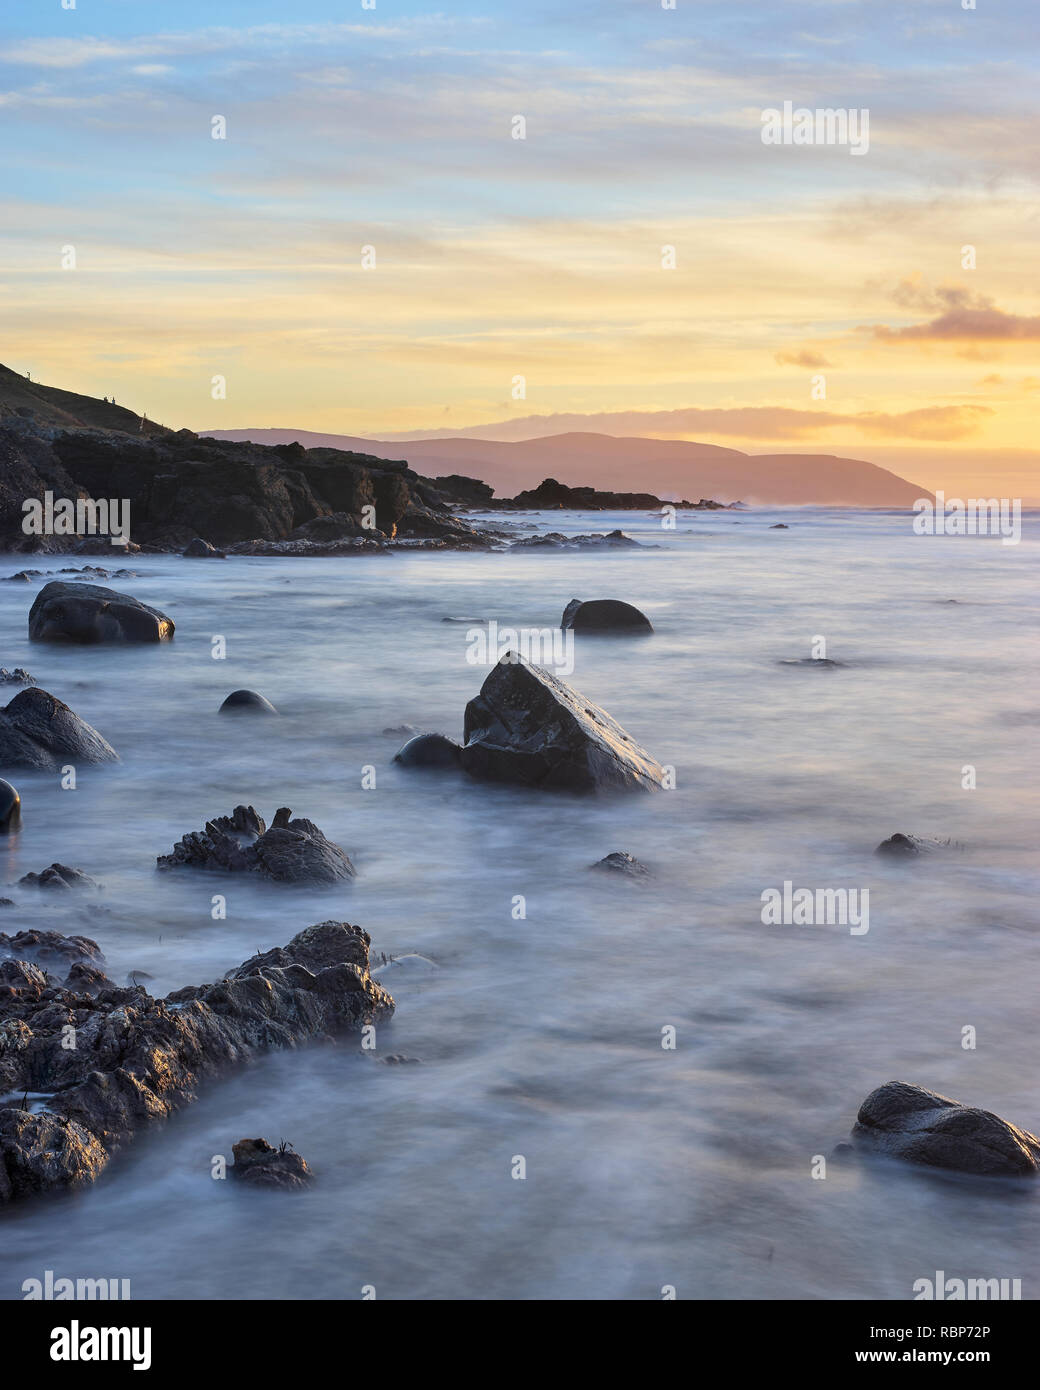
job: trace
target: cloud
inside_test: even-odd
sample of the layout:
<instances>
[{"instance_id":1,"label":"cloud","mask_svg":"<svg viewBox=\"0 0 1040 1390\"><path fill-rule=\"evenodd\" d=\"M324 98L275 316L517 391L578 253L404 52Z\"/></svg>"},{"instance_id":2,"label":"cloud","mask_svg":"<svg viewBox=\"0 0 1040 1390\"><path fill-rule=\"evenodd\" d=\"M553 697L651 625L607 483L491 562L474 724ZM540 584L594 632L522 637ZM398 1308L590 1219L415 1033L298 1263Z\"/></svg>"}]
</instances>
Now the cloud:
<instances>
[{"instance_id":1,"label":"cloud","mask_svg":"<svg viewBox=\"0 0 1040 1390\"><path fill-rule=\"evenodd\" d=\"M920 309L933 315L928 321L895 329L883 324L863 325L857 331L871 333L876 340L884 342L909 341L957 341L978 342L1040 339L1040 315L1028 316L1008 312L998 307L991 299L960 286L948 285L929 291L913 281L902 281L892 297L903 307Z\"/></svg>"},{"instance_id":2,"label":"cloud","mask_svg":"<svg viewBox=\"0 0 1040 1390\"><path fill-rule=\"evenodd\" d=\"M776 354L775 359L779 365L793 365L810 369L829 367L835 365L820 354L804 349L793 352L784 352Z\"/></svg>"}]
</instances>

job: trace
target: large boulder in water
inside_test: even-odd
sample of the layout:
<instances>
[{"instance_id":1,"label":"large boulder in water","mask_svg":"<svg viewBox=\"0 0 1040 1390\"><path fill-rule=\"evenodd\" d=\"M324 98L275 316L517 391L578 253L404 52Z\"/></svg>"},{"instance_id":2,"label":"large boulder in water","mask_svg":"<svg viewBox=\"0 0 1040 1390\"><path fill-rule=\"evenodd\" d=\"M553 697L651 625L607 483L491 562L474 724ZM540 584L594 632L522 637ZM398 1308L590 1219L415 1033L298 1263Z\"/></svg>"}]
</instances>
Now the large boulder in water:
<instances>
[{"instance_id":1,"label":"large boulder in water","mask_svg":"<svg viewBox=\"0 0 1040 1390\"><path fill-rule=\"evenodd\" d=\"M1040 1138L1019 1128L988 1111L968 1106L907 1082L892 1081L873 1091L861 1105L851 1136L857 1147L930 1167L986 1176L1036 1176L1040 1168Z\"/></svg>"},{"instance_id":2,"label":"large boulder in water","mask_svg":"<svg viewBox=\"0 0 1040 1390\"><path fill-rule=\"evenodd\" d=\"M525 663L514 653L507 653L489 674L479 693L466 707L461 761L465 772L478 779L581 792L620 790L656 790L664 785L664 768L634 741L610 715L543 668Z\"/></svg>"},{"instance_id":3,"label":"large boulder in water","mask_svg":"<svg viewBox=\"0 0 1040 1390\"><path fill-rule=\"evenodd\" d=\"M238 805L231 815L209 821L202 832L189 832L175 846L171 854L158 857L158 868L192 867L225 871L254 872L273 880L296 883L329 884L354 878L356 872L348 857L340 847L327 839L315 823L303 818L292 819L289 808L278 809L270 829L252 807Z\"/></svg>"},{"instance_id":4,"label":"large boulder in water","mask_svg":"<svg viewBox=\"0 0 1040 1390\"><path fill-rule=\"evenodd\" d=\"M443 735L435 733L420 733L408 740L394 757L393 761L407 767L428 768L458 767L461 751L460 747Z\"/></svg>"},{"instance_id":5,"label":"large boulder in water","mask_svg":"<svg viewBox=\"0 0 1040 1390\"><path fill-rule=\"evenodd\" d=\"M29 612L29 638L38 641L60 641L87 644L110 642L156 643L173 638L175 626L170 618L133 597L98 585L57 581L51 581L40 590Z\"/></svg>"},{"instance_id":6,"label":"large boulder in water","mask_svg":"<svg viewBox=\"0 0 1040 1390\"><path fill-rule=\"evenodd\" d=\"M628 635L654 632L650 620L637 608L623 601L610 599L585 601L574 599L565 608L561 621L561 628L582 632L611 634L616 633Z\"/></svg>"},{"instance_id":7,"label":"large boulder in water","mask_svg":"<svg viewBox=\"0 0 1040 1390\"><path fill-rule=\"evenodd\" d=\"M21 767L56 770L69 763L97 763L118 761L118 755L102 736L61 701L37 686L21 690L0 712L0 767Z\"/></svg>"}]
</instances>

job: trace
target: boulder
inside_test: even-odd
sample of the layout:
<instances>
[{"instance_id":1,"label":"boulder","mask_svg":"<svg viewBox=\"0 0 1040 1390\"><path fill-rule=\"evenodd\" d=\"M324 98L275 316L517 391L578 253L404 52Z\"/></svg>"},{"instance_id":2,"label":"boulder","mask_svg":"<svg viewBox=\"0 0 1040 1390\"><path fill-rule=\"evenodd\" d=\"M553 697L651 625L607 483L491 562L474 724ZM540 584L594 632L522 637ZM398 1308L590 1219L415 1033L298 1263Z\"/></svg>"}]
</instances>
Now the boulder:
<instances>
[{"instance_id":1,"label":"boulder","mask_svg":"<svg viewBox=\"0 0 1040 1390\"><path fill-rule=\"evenodd\" d=\"M514 653L508 653L488 674L479 694L466 707L461 761L465 772L477 779L580 792L660 789L664 782L664 769L603 710L547 670L524 662Z\"/></svg>"},{"instance_id":2,"label":"boulder","mask_svg":"<svg viewBox=\"0 0 1040 1390\"><path fill-rule=\"evenodd\" d=\"M289 808L278 809L270 829L252 807L238 805L231 815L208 821L203 831L187 833L168 855L158 856L158 868L194 867L211 870L251 872L276 881L295 883L330 884L355 877L354 867L342 849L327 839L316 825L304 818L292 819Z\"/></svg>"},{"instance_id":3,"label":"boulder","mask_svg":"<svg viewBox=\"0 0 1040 1390\"><path fill-rule=\"evenodd\" d=\"M0 778L0 834L6 835L18 832L21 827L21 800L17 789L8 781Z\"/></svg>"},{"instance_id":4,"label":"boulder","mask_svg":"<svg viewBox=\"0 0 1040 1390\"><path fill-rule=\"evenodd\" d=\"M922 838L911 834L896 833L877 846L875 853L880 856L897 859L914 858L929 855L944 849L956 848L955 842L949 839Z\"/></svg>"},{"instance_id":5,"label":"boulder","mask_svg":"<svg viewBox=\"0 0 1040 1390\"><path fill-rule=\"evenodd\" d=\"M1040 1168L1040 1138L985 1110L967 1106L908 1082L892 1081L873 1091L861 1105L851 1136L856 1147L924 1166L986 1176L1036 1176Z\"/></svg>"},{"instance_id":6,"label":"boulder","mask_svg":"<svg viewBox=\"0 0 1040 1390\"><path fill-rule=\"evenodd\" d=\"M0 956L28 961L39 965L49 974L64 978L77 966L99 968L104 965L104 958L97 943L80 935L68 936L49 930L29 929L10 936L0 932Z\"/></svg>"},{"instance_id":7,"label":"boulder","mask_svg":"<svg viewBox=\"0 0 1040 1390\"><path fill-rule=\"evenodd\" d=\"M118 761L118 754L99 733L54 696L36 686L21 690L0 712L0 766L56 770L67 764L98 763Z\"/></svg>"},{"instance_id":8,"label":"boulder","mask_svg":"<svg viewBox=\"0 0 1040 1390\"><path fill-rule=\"evenodd\" d=\"M43 1113L0 1102L0 1204L34 1193L80 1186L96 1179L111 1157L142 1131L192 1103L203 1083L274 1048L292 1048L308 1040L353 1033L393 1012L393 998L368 975L369 936L356 926L330 920L308 928L275 953L251 959L216 983L185 987L157 1000L142 987L120 988L94 968L76 967L62 987L48 977L44 989L33 972L16 972L17 987L0 988L0 1096L30 1092L47 1097ZM76 1029L77 1048L61 1047L65 1026Z\"/></svg>"},{"instance_id":9,"label":"boulder","mask_svg":"<svg viewBox=\"0 0 1040 1390\"><path fill-rule=\"evenodd\" d=\"M297 1188L305 1186L312 1176L311 1170L304 1159L293 1151L291 1145L282 1144L277 1150L263 1138L240 1140L233 1145L234 1163L230 1171L232 1177L256 1185L263 1185L284 1188Z\"/></svg>"},{"instance_id":10,"label":"boulder","mask_svg":"<svg viewBox=\"0 0 1040 1390\"><path fill-rule=\"evenodd\" d=\"M644 880L650 876L650 871L648 867L629 853L617 851L609 854L603 859L590 866L594 870L623 875L630 878Z\"/></svg>"},{"instance_id":11,"label":"boulder","mask_svg":"<svg viewBox=\"0 0 1040 1390\"><path fill-rule=\"evenodd\" d=\"M393 761L407 767L433 768L458 767L461 755L461 747L441 734L432 733L421 733L410 739L395 756Z\"/></svg>"},{"instance_id":12,"label":"boulder","mask_svg":"<svg viewBox=\"0 0 1040 1390\"><path fill-rule=\"evenodd\" d=\"M648 618L631 604L617 600L601 600L583 601L574 598L565 608L561 622L561 628L582 632L635 634L653 632L653 627Z\"/></svg>"},{"instance_id":13,"label":"boulder","mask_svg":"<svg viewBox=\"0 0 1040 1390\"><path fill-rule=\"evenodd\" d=\"M53 891L66 892L89 889L99 890L100 886L96 881L78 869L69 867L56 862L40 873L28 873L18 880L19 886L33 886Z\"/></svg>"},{"instance_id":14,"label":"boulder","mask_svg":"<svg viewBox=\"0 0 1040 1390\"><path fill-rule=\"evenodd\" d=\"M99 585L64 581L51 581L40 590L29 612L29 638L38 641L61 641L85 644L109 642L153 643L172 639L175 627L173 621L164 614L132 597Z\"/></svg>"},{"instance_id":15,"label":"boulder","mask_svg":"<svg viewBox=\"0 0 1040 1390\"><path fill-rule=\"evenodd\" d=\"M187 558L226 558L225 553L215 548L211 543L200 537L194 537L181 554Z\"/></svg>"},{"instance_id":16,"label":"boulder","mask_svg":"<svg viewBox=\"0 0 1040 1390\"><path fill-rule=\"evenodd\" d=\"M278 713L276 707L263 696L253 690L239 689L228 695L220 707L219 713L239 713L273 715Z\"/></svg>"}]
</instances>

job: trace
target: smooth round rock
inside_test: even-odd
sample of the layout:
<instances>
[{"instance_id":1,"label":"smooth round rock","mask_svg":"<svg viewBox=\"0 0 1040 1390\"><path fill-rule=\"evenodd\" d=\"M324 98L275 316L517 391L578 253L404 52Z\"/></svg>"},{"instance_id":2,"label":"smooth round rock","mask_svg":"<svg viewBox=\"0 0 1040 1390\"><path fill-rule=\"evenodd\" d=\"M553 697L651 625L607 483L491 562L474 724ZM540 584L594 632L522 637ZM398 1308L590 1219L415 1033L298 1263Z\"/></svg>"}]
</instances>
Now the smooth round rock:
<instances>
[{"instance_id":1,"label":"smooth round rock","mask_svg":"<svg viewBox=\"0 0 1040 1390\"><path fill-rule=\"evenodd\" d=\"M231 693L222 704L219 713L254 713L270 715L275 715L279 712L267 699L255 691L240 689Z\"/></svg>"},{"instance_id":2,"label":"smooth round rock","mask_svg":"<svg viewBox=\"0 0 1040 1390\"><path fill-rule=\"evenodd\" d=\"M21 827L21 802L19 793L14 786L5 780L0 779L0 834L9 834L18 832Z\"/></svg>"},{"instance_id":3,"label":"smooth round rock","mask_svg":"<svg viewBox=\"0 0 1040 1390\"><path fill-rule=\"evenodd\" d=\"M394 762L410 767L440 768L458 766L461 749L457 745L443 735L432 733L423 733L415 736L406 743L395 756Z\"/></svg>"},{"instance_id":4,"label":"smooth round rock","mask_svg":"<svg viewBox=\"0 0 1040 1390\"><path fill-rule=\"evenodd\" d=\"M561 627L579 632L614 633L636 634L654 632L650 621L642 612L632 605L620 600L605 599L588 601L573 600L568 604L561 621Z\"/></svg>"}]
</instances>

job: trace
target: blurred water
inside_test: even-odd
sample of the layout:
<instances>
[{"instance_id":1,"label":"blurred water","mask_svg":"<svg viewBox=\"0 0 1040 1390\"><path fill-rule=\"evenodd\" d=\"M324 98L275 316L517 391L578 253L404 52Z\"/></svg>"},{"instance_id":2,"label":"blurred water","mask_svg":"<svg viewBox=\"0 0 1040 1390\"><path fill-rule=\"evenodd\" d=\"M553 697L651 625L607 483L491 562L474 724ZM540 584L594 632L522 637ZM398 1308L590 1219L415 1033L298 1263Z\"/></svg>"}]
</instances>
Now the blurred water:
<instances>
[{"instance_id":1,"label":"blurred water","mask_svg":"<svg viewBox=\"0 0 1040 1390\"><path fill-rule=\"evenodd\" d=\"M1024 1298L1040 1296L1040 1198L884 1166L831 1163L825 1181L810 1178L811 1159L845 1138L861 1099L877 1084L900 1076L1040 1128L1035 1009L1040 952L1035 774L1037 742L1037 517L1016 548L989 539L913 537L905 515L813 512L754 512L681 515L676 533L633 514L513 518L556 531L624 530L660 548L628 553L407 554L328 560L131 558L139 577L114 583L174 617L176 641L156 649L66 649L27 643L25 616L39 583L0 583L0 664L23 666L103 733L123 756L119 766L81 770L74 792L52 775L18 773L25 830L0 847L0 882L61 859L104 881L105 895L85 910L16 888L0 926L86 931L102 944L113 979L146 970L153 993L206 980L330 916L363 924L378 954L423 953L439 970L386 969L398 1013L379 1033L379 1051L421 1058L422 1066L380 1066L353 1042L277 1055L208 1088L199 1102L119 1158L93 1190L0 1214L0 1296L17 1298L28 1276L130 1277L135 1298L356 1298L371 1284L380 1298L657 1298L668 1283L683 1297L911 1297L914 1280L934 1274L1022 1278ZM623 597L651 615L653 638L578 640L572 682L678 774L674 792L594 802L402 771L390 761L403 739L381 731L405 723L461 736L463 709L486 673L466 663L466 617L535 628L556 623L570 598ZM322 893L155 870L155 856L240 801L309 817L348 852L360 873L354 884ZM210 1157L255 1134L290 1139L317 1173L304 1194L249 1191L210 1178ZM761 924L761 891L783 885L870 887L870 932ZM964 840L966 853L899 868L872 858L873 846L897 829ZM261 690L283 712L277 722L218 718L222 697L241 685ZM649 887L587 873L588 864L622 848L655 868ZM784 667L820 634L843 669ZM212 893L227 893L228 920L211 920ZM977 767L977 790L960 787L966 763ZM977 1028L977 1050L961 1049L963 1026ZM216 634L227 638L227 660L210 656ZM661 1049L664 1026L677 1028L676 1050ZM0 576L24 567L25 557L4 557ZM515 894L526 896L526 921L512 918ZM526 1158L526 1180L511 1178L513 1156Z\"/></svg>"}]
</instances>

